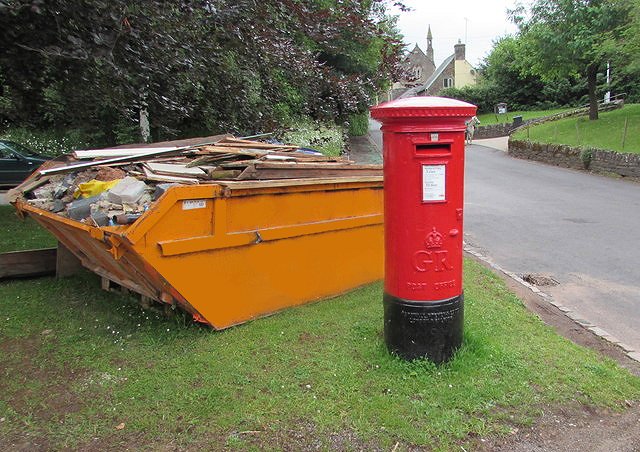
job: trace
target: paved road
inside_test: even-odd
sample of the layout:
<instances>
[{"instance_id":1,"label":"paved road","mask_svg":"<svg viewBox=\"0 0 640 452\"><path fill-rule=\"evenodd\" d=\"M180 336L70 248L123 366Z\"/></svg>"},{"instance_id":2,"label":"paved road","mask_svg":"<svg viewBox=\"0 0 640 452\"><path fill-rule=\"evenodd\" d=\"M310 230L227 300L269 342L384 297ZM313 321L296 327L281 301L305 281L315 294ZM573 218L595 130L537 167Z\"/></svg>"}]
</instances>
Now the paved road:
<instances>
[{"instance_id":1,"label":"paved road","mask_svg":"<svg viewBox=\"0 0 640 452\"><path fill-rule=\"evenodd\" d=\"M550 275L561 284L543 289L564 305L634 348L640 351L640 184L603 177L512 158L501 151L473 144L467 148L465 205L465 238L470 245L481 249L495 262L514 273L540 273Z\"/></svg>"},{"instance_id":2,"label":"paved road","mask_svg":"<svg viewBox=\"0 0 640 452\"><path fill-rule=\"evenodd\" d=\"M467 147L465 201L465 241L505 269L520 274L536 273L551 276L560 283L556 286L542 288L557 300L584 318L640 352L640 184L603 177L512 158L499 150L475 144ZM375 143L382 142L377 124L371 124L370 136Z\"/></svg>"}]
</instances>

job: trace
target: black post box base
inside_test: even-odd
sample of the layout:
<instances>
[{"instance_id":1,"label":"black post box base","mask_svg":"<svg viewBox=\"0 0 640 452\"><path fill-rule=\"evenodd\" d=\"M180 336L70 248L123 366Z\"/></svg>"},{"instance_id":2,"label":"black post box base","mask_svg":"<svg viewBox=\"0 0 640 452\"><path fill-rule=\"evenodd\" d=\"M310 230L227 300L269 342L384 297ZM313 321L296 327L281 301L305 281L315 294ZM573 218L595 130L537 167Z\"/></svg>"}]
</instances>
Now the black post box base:
<instances>
[{"instance_id":1,"label":"black post box base","mask_svg":"<svg viewBox=\"0 0 640 452\"><path fill-rule=\"evenodd\" d=\"M463 329L463 294L446 300L420 302L401 299L385 293L383 298L384 312L384 335L386 344L389 351L407 360L426 358L438 364L449 360L462 343Z\"/></svg>"}]
</instances>

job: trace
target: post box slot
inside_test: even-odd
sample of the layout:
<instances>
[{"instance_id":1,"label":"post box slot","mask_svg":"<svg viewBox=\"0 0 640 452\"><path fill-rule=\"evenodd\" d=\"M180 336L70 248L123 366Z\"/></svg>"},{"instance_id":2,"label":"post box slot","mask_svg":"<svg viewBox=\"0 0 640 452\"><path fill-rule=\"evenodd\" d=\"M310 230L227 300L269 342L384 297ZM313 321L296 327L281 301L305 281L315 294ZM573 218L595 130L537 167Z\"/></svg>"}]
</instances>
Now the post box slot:
<instances>
[{"instance_id":1,"label":"post box slot","mask_svg":"<svg viewBox=\"0 0 640 452\"><path fill-rule=\"evenodd\" d=\"M416 144L416 157L427 157L431 158L438 157L450 157L451 152L451 148L449 144L438 143L436 144Z\"/></svg>"}]
</instances>

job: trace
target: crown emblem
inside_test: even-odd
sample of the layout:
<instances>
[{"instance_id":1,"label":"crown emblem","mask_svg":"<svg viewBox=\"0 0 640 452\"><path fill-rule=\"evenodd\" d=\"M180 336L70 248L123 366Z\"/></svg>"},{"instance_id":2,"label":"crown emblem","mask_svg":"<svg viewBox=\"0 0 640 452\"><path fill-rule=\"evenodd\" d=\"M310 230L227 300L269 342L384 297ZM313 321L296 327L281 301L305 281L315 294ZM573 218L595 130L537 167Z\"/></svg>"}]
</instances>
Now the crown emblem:
<instances>
[{"instance_id":1,"label":"crown emblem","mask_svg":"<svg viewBox=\"0 0 640 452\"><path fill-rule=\"evenodd\" d=\"M434 226L432 230L427 236L425 242L425 247L428 249L434 248L438 248L442 247L443 243L443 235L437 231Z\"/></svg>"}]
</instances>

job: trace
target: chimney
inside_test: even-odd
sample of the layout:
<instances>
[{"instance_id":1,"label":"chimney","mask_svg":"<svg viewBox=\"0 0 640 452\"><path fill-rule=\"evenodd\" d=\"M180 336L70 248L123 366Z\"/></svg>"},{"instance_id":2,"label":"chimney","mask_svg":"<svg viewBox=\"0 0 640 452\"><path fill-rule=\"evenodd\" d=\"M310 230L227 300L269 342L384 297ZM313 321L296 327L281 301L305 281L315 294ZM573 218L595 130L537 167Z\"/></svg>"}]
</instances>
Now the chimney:
<instances>
[{"instance_id":1,"label":"chimney","mask_svg":"<svg viewBox=\"0 0 640 452\"><path fill-rule=\"evenodd\" d=\"M454 45L455 56L455 60L465 60L465 44L462 44L460 40L459 40L457 44Z\"/></svg>"}]
</instances>

